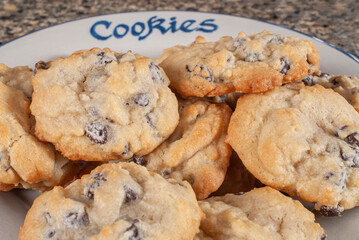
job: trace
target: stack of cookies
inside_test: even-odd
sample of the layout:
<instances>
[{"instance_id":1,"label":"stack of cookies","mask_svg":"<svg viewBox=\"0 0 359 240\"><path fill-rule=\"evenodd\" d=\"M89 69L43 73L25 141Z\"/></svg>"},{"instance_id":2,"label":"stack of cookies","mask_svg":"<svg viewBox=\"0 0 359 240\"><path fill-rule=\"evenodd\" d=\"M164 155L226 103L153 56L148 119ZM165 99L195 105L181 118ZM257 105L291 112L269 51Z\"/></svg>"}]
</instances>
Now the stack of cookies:
<instances>
[{"instance_id":1,"label":"stack of cookies","mask_svg":"<svg viewBox=\"0 0 359 240\"><path fill-rule=\"evenodd\" d=\"M218 42L206 42L201 36L188 46L176 46L165 50L156 61L131 52L121 53L99 48L77 51L70 56L36 64L34 72L27 67L10 68L0 64L0 147L0 190L7 191L13 188L33 189L45 192L35 200L20 230L19 239L44 239L48 240L71 239L112 240L169 239L173 240L248 239L326 239L326 233L315 220L313 213L291 196L315 205L315 209L327 216L338 216L343 211L359 205L359 113L359 78L344 76L332 76L321 73L319 68L320 56L313 44L309 41L263 31L249 36L241 32L237 37L222 37Z\"/></svg>"}]
</instances>

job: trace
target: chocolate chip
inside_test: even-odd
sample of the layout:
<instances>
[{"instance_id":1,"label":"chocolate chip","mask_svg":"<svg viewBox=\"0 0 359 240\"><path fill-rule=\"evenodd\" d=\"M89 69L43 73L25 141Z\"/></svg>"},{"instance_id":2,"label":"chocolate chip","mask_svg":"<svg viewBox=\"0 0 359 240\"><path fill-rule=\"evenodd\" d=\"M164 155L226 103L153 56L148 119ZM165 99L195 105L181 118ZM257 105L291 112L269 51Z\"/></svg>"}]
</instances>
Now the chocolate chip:
<instances>
[{"instance_id":1,"label":"chocolate chip","mask_svg":"<svg viewBox=\"0 0 359 240\"><path fill-rule=\"evenodd\" d=\"M234 45L233 45L236 50L239 46L240 46L245 42L247 38L245 37L236 37L234 40Z\"/></svg>"},{"instance_id":2,"label":"chocolate chip","mask_svg":"<svg viewBox=\"0 0 359 240\"><path fill-rule=\"evenodd\" d=\"M149 95L146 93L140 93L133 97L133 99L134 103L140 106L147 106L149 103Z\"/></svg>"},{"instance_id":3,"label":"chocolate chip","mask_svg":"<svg viewBox=\"0 0 359 240\"><path fill-rule=\"evenodd\" d=\"M89 224L89 221L88 216L86 212L80 213L76 211L68 211L65 216L64 222L67 227L77 229L83 226L85 226Z\"/></svg>"},{"instance_id":4,"label":"chocolate chip","mask_svg":"<svg viewBox=\"0 0 359 240\"><path fill-rule=\"evenodd\" d=\"M335 87L339 85L339 81L337 80L340 78L337 77L335 77L331 79L330 82L330 83L334 85Z\"/></svg>"},{"instance_id":5,"label":"chocolate chip","mask_svg":"<svg viewBox=\"0 0 359 240\"><path fill-rule=\"evenodd\" d=\"M285 58L281 58L280 61L280 67L279 72L283 74L287 74L287 73L289 70L291 66L290 62L286 59Z\"/></svg>"},{"instance_id":6,"label":"chocolate chip","mask_svg":"<svg viewBox=\"0 0 359 240\"><path fill-rule=\"evenodd\" d=\"M40 61L36 63L35 66L33 73L33 75L36 75L37 71L41 69L45 70L49 68L49 64L43 61Z\"/></svg>"},{"instance_id":7,"label":"chocolate chip","mask_svg":"<svg viewBox=\"0 0 359 240\"><path fill-rule=\"evenodd\" d=\"M151 113L147 113L149 114L145 114L147 115L145 116L147 124L148 124L153 128L155 129L156 127L156 125L155 125L153 117Z\"/></svg>"},{"instance_id":8,"label":"chocolate chip","mask_svg":"<svg viewBox=\"0 0 359 240\"><path fill-rule=\"evenodd\" d=\"M359 167L359 149L355 148L345 148L345 151L343 148L345 147L342 147L340 151L341 158L344 160L349 167L353 167L355 168Z\"/></svg>"},{"instance_id":9,"label":"chocolate chip","mask_svg":"<svg viewBox=\"0 0 359 240\"><path fill-rule=\"evenodd\" d=\"M40 61L35 64L35 69L40 70L40 69L47 70L49 68L49 64L48 63L43 61Z\"/></svg>"},{"instance_id":10,"label":"chocolate chip","mask_svg":"<svg viewBox=\"0 0 359 240\"><path fill-rule=\"evenodd\" d=\"M327 235L324 233L323 233L320 239L321 240L327 240Z\"/></svg>"},{"instance_id":11,"label":"chocolate chip","mask_svg":"<svg viewBox=\"0 0 359 240\"><path fill-rule=\"evenodd\" d=\"M92 184L86 185L85 190L85 194L89 199L93 200L94 198L94 190L100 186L103 182L108 181L103 173L97 173L91 177L89 181Z\"/></svg>"},{"instance_id":12,"label":"chocolate chip","mask_svg":"<svg viewBox=\"0 0 359 240\"><path fill-rule=\"evenodd\" d=\"M86 196L90 199L93 200L94 198L94 191L91 189L90 188L87 192Z\"/></svg>"},{"instance_id":13,"label":"chocolate chip","mask_svg":"<svg viewBox=\"0 0 359 240\"><path fill-rule=\"evenodd\" d=\"M137 198L138 197L135 191L131 188L126 185L123 186L125 193L125 198L124 202L127 203L133 201L135 201Z\"/></svg>"},{"instance_id":14,"label":"chocolate chip","mask_svg":"<svg viewBox=\"0 0 359 240\"><path fill-rule=\"evenodd\" d=\"M333 176L336 175L332 172L328 172L330 173L326 173L324 176L325 179L328 180Z\"/></svg>"},{"instance_id":15,"label":"chocolate chip","mask_svg":"<svg viewBox=\"0 0 359 240\"><path fill-rule=\"evenodd\" d=\"M162 73L159 66L155 63L153 62L151 62L148 64L152 79L155 82L161 82L163 83L164 81L164 77L163 79Z\"/></svg>"},{"instance_id":16,"label":"chocolate chip","mask_svg":"<svg viewBox=\"0 0 359 240\"><path fill-rule=\"evenodd\" d=\"M104 65L110 63L115 60L117 60L113 57L111 57L106 54L105 51L101 51L96 54L98 58L98 62L100 65Z\"/></svg>"},{"instance_id":17,"label":"chocolate chip","mask_svg":"<svg viewBox=\"0 0 359 240\"><path fill-rule=\"evenodd\" d=\"M308 75L301 80L306 86L312 86L316 84L314 79L312 75Z\"/></svg>"},{"instance_id":18,"label":"chocolate chip","mask_svg":"<svg viewBox=\"0 0 359 240\"><path fill-rule=\"evenodd\" d=\"M196 65L192 71L188 65L185 66L185 67L187 71L193 74L193 76L197 76L202 78L209 82L214 82L214 78L212 73L208 67L206 66L200 65Z\"/></svg>"},{"instance_id":19,"label":"chocolate chip","mask_svg":"<svg viewBox=\"0 0 359 240\"><path fill-rule=\"evenodd\" d=\"M52 228L48 230L47 230L45 234L45 238L49 239L54 237L56 233L56 230Z\"/></svg>"},{"instance_id":20,"label":"chocolate chip","mask_svg":"<svg viewBox=\"0 0 359 240\"><path fill-rule=\"evenodd\" d=\"M339 205L337 206L321 206L319 212L323 215L328 217L337 216L341 216L341 214L344 210L345 209L341 206Z\"/></svg>"},{"instance_id":21,"label":"chocolate chip","mask_svg":"<svg viewBox=\"0 0 359 240\"><path fill-rule=\"evenodd\" d=\"M128 145L127 143L124 147L123 151L119 154L121 155L125 155L129 153L130 151L129 143Z\"/></svg>"},{"instance_id":22,"label":"chocolate chip","mask_svg":"<svg viewBox=\"0 0 359 240\"><path fill-rule=\"evenodd\" d=\"M51 216L49 212L45 212L44 215L46 221L48 224L51 218Z\"/></svg>"},{"instance_id":23,"label":"chocolate chip","mask_svg":"<svg viewBox=\"0 0 359 240\"><path fill-rule=\"evenodd\" d=\"M136 225L140 222L138 221L140 220L136 219L132 222L131 226L126 229L126 232L131 232L131 233L128 239L131 240L139 240L140 238L138 228Z\"/></svg>"},{"instance_id":24,"label":"chocolate chip","mask_svg":"<svg viewBox=\"0 0 359 240\"><path fill-rule=\"evenodd\" d=\"M359 167L359 140L357 139L359 136L359 134L356 132L353 133L348 135L344 140L346 142L352 146L351 149L351 151L348 151L348 149L341 149L341 155L344 161L350 161L351 163L350 167Z\"/></svg>"},{"instance_id":25,"label":"chocolate chip","mask_svg":"<svg viewBox=\"0 0 359 240\"><path fill-rule=\"evenodd\" d=\"M107 141L109 129L110 128L106 125L104 125L100 122L92 122L88 124L85 126L86 136L93 142L99 144L105 144Z\"/></svg>"},{"instance_id":26,"label":"chocolate chip","mask_svg":"<svg viewBox=\"0 0 359 240\"><path fill-rule=\"evenodd\" d=\"M162 172L161 175L162 177L167 178L170 176L170 171L168 170L166 170Z\"/></svg>"},{"instance_id":27,"label":"chocolate chip","mask_svg":"<svg viewBox=\"0 0 359 240\"><path fill-rule=\"evenodd\" d=\"M340 173L336 172L328 172L324 174L324 179L337 187L341 189L344 189L346 186L345 182L346 178L346 175L344 170L342 168L342 171Z\"/></svg>"},{"instance_id":28,"label":"chocolate chip","mask_svg":"<svg viewBox=\"0 0 359 240\"><path fill-rule=\"evenodd\" d=\"M144 157L140 156L135 156L127 160L127 162L135 162L133 163L143 166L147 165L146 164L146 159L145 161Z\"/></svg>"},{"instance_id":29,"label":"chocolate chip","mask_svg":"<svg viewBox=\"0 0 359 240\"><path fill-rule=\"evenodd\" d=\"M344 130L348 128L349 126L348 125L344 125L344 126L340 128L340 130Z\"/></svg>"},{"instance_id":30,"label":"chocolate chip","mask_svg":"<svg viewBox=\"0 0 359 240\"><path fill-rule=\"evenodd\" d=\"M249 52L251 53L248 53L244 60L244 61L249 62L255 62L260 60L260 55L259 53L255 53Z\"/></svg>"}]
</instances>

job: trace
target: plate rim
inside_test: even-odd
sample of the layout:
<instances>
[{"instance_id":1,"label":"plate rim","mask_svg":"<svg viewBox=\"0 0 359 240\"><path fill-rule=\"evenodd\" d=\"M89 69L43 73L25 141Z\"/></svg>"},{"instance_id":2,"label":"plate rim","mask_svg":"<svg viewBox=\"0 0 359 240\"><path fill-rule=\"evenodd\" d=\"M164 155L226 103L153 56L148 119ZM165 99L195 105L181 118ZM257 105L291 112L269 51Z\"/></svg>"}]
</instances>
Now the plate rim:
<instances>
[{"instance_id":1,"label":"plate rim","mask_svg":"<svg viewBox=\"0 0 359 240\"><path fill-rule=\"evenodd\" d=\"M150 10L152 11L144 10L139 11L132 11L124 12L110 13L92 16L69 20L64 22L49 26L29 32L21 36L15 38L9 41L5 42L0 45L0 48L19 39L23 38L35 33L65 24L71 23L72 22L84 20L98 17L103 16L117 15L124 14L143 13L170 12L193 13L202 13L209 14L220 15L255 21L261 23L265 23L282 28L296 32L304 35L328 46L342 53L351 59L358 63L359 63L359 58L352 54L326 41L314 36L286 26L270 22L263 20L246 17L234 15L223 13L210 12L204 11L196 11L190 10L192 11L180 10Z\"/></svg>"}]
</instances>

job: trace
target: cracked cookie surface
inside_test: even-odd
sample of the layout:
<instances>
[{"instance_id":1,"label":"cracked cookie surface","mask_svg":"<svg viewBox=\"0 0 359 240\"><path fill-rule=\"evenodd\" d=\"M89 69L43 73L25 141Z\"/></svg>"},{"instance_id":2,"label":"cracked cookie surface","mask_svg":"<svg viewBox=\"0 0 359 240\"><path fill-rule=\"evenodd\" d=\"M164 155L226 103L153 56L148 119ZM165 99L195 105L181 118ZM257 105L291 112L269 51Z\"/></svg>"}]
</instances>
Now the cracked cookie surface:
<instances>
[{"instance_id":1,"label":"cracked cookie surface","mask_svg":"<svg viewBox=\"0 0 359 240\"><path fill-rule=\"evenodd\" d=\"M351 105L341 96L330 89L326 89L320 85L306 86L302 83L294 83L281 86L262 94L249 94L239 98L236 109L232 116L229 127L227 141L237 153L249 171L263 183L284 192L308 202L317 202L322 205L323 213L330 211L339 214L344 209L353 208L359 204L359 115Z\"/></svg>"},{"instance_id":2,"label":"cracked cookie surface","mask_svg":"<svg viewBox=\"0 0 359 240\"><path fill-rule=\"evenodd\" d=\"M29 101L21 91L9 87L0 82L0 177L0 190L7 191L13 188L29 188L43 190L50 188L56 185L64 183L72 174L76 172L76 164L69 163L69 160L63 157L59 154L55 154L55 150L50 146L37 140L30 132L31 127L30 118Z\"/></svg>"},{"instance_id":3,"label":"cracked cookie surface","mask_svg":"<svg viewBox=\"0 0 359 240\"><path fill-rule=\"evenodd\" d=\"M57 187L37 198L28 213L23 226L20 231L19 239L50 239L75 240L80 239L105 240L137 240L141 239L176 240L192 240L198 230L203 214L199 207L192 188L187 182L177 181L173 179L166 180L159 175L149 171L144 167L131 163L120 163L116 164L104 164L95 169L89 175L85 175L65 188Z\"/></svg>"},{"instance_id":4,"label":"cracked cookie surface","mask_svg":"<svg viewBox=\"0 0 359 240\"><path fill-rule=\"evenodd\" d=\"M173 178L179 180L186 180L190 183L194 190L198 199L204 199L211 193L217 190L223 181L229 163L229 159L232 151L230 146L225 141L229 120L232 113L231 109L225 103L217 104L213 104L203 101L190 101L180 100L180 118L178 126L172 135L149 155L144 156L144 163L148 169L159 173L166 178Z\"/></svg>"},{"instance_id":5,"label":"cracked cookie surface","mask_svg":"<svg viewBox=\"0 0 359 240\"><path fill-rule=\"evenodd\" d=\"M34 92L31 106L31 110L36 119L35 134L41 140L54 143L55 147L65 156L73 160L100 161L129 158L134 154L141 156L150 152L169 136L175 128L178 122L177 99L168 87L168 79L163 71L151 59L130 53L121 54L105 49L95 49L79 51L66 58L60 58L47 63L41 62L37 63L36 74L33 79Z\"/></svg>"},{"instance_id":6,"label":"cracked cookie surface","mask_svg":"<svg viewBox=\"0 0 359 240\"><path fill-rule=\"evenodd\" d=\"M236 38L228 37L222 37L218 42L207 42L202 38L197 38L197 41L186 47L175 46L173 50L169 49L164 52L163 56L159 58L160 64L167 74L171 82L170 87L179 93L185 96L196 96L200 97L221 95L236 91L245 93L262 92L287 82L299 80L309 74L319 70L320 54L310 40L303 40L293 37L289 37L265 31L260 33L249 35L240 32Z\"/></svg>"},{"instance_id":7,"label":"cracked cookie surface","mask_svg":"<svg viewBox=\"0 0 359 240\"><path fill-rule=\"evenodd\" d=\"M220 197L213 197L199 202L201 208L207 217L201 221L200 230L202 231L196 236L196 240L257 240L277 239L278 240L304 240L308 239L319 240L326 240L326 234L319 224L315 223L314 214L305 208L300 202L285 196L278 191L268 187L264 187L255 189L240 196L231 194Z\"/></svg>"}]
</instances>

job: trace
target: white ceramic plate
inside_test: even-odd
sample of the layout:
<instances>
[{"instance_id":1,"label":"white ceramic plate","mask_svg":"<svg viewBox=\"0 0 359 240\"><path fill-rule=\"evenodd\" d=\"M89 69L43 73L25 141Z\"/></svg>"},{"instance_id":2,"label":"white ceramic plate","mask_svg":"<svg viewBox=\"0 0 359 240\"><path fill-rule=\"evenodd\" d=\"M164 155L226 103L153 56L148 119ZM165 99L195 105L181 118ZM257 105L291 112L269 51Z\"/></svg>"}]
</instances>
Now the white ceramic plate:
<instances>
[{"instance_id":1,"label":"white ceramic plate","mask_svg":"<svg viewBox=\"0 0 359 240\"><path fill-rule=\"evenodd\" d=\"M131 50L137 53L154 58L160 55L163 49L179 44L187 45L199 35L203 36L209 41L216 41L220 36L227 35L234 36L241 31L248 33L256 33L265 29L270 31L300 38L312 40L322 56L321 65L322 71L334 74L343 74L355 76L359 76L359 59L318 39L283 27L255 20L225 15L195 12L164 11L162 12L141 12L106 15L69 22L37 31L0 46L0 62L12 67L22 65L34 66L37 61L42 60L46 61L62 56L66 56L77 50L95 47L108 47L115 51L124 52ZM33 191L16 190L8 193L0 192L0 239L7 240L12 240L17 238L19 228L23 223L26 212L37 193ZM359 239L359 208L345 211L342 217L326 218L318 215L317 221L327 230L329 239L343 239L350 240Z\"/></svg>"}]
</instances>

